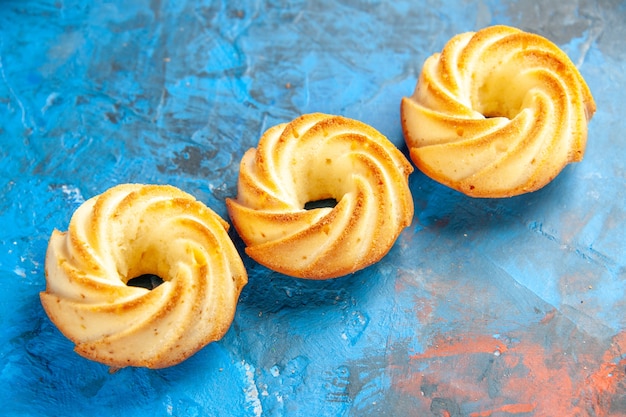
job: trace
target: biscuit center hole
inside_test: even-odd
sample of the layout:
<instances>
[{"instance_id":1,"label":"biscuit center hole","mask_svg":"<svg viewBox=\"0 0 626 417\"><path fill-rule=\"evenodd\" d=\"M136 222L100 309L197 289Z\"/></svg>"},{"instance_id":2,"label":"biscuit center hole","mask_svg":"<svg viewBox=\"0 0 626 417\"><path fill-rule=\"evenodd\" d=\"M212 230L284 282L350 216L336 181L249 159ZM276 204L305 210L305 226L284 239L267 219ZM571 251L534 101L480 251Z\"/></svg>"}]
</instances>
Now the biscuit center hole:
<instances>
[{"instance_id":1,"label":"biscuit center hole","mask_svg":"<svg viewBox=\"0 0 626 417\"><path fill-rule=\"evenodd\" d=\"M337 200L333 198L326 198L328 199L323 199L311 201L305 203L304 208L306 210L310 210L320 208L334 208L337 204Z\"/></svg>"},{"instance_id":2,"label":"biscuit center hole","mask_svg":"<svg viewBox=\"0 0 626 417\"><path fill-rule=\"evenodd\" d=\"M479 90L480 94L479 104L477 110L487 118L504 117L510 119L512 119L519 113L521 105L517 99L513 94L504 93L505 89L492 82L491 84L486 84Z\"/></svg>"},{"instance_id":3,"label":"biscuit center hole","mask_svg":"<svg viewBox=\"0 0 626 417\"><path fill-rule=\"evenodd\" d=\"M148 290L152 290L156 288L164 282L164 280L158 276L153 274L144 274L137 277L128 280L127 285L130 286L148 289Z\"/></svg>"},{"instance_id":4,"label":"biscuit center hole","mask_svg":"<svg viewBox=\"0 0 626 417\"><path fill-rule=\"evenodd\" d=\"M510 120L516 117L524 107L524 101L528 91L533 86L523 77L518 74L519 70L512 64L504 64L492 73L479 88L475 97L472 98L474 109L483 114L486 118L503 117L510 119Z\"/></svg>"}]
</instances>

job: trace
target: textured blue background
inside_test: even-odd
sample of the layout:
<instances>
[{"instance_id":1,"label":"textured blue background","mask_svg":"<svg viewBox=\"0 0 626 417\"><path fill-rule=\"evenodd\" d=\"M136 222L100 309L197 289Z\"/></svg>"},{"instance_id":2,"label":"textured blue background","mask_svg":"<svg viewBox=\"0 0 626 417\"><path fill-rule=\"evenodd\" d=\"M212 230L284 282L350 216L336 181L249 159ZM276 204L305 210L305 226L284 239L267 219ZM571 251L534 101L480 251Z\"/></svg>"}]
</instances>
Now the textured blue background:
<instances>
[{"instance_id":1,"label":"textured blue background","mask_svg":"<svg viewBox=\"0 0 626 417\"><path fill-rule=\"evenodd\" d=\"M0 1L0 406L2 415L215 416L432 416L626 415L626 262L625 165L626 7L623 1L476 1L278 0L229 2L211 1ZM168 183L186 190L226 217L224 198L235 195L239 159L267 127L313 111L340 114L372 124L405 152L399 121L400 97L411 94L423 61L454 35L500 22L545 35L564 49L579 67L597 100L598 110L591 124L585 161L568 167L549 186L535 193L504 200L470 199L415 173L410 178L416 208L415 219L383 261L351 276L325 282L300 281L276 274L244 257L251 281L242 294L236 318L228 334L178 366L162 370L126 369L110 375L105 366L80 358L44 314L37 294L44 289L44 254L52 228L66 229L72 212L86 199L122 182Z\"/></svg>"}]
</instances>

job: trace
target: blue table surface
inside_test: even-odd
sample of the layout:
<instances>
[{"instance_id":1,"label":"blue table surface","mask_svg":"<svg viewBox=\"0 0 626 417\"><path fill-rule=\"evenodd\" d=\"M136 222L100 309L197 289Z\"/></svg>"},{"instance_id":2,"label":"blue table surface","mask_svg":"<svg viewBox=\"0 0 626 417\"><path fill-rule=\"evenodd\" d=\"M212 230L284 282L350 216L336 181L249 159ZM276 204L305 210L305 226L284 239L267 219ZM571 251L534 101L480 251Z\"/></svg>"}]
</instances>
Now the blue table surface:
<instances>
[{"instance_id":1,"label":"blue table surface","mask_svg":"<svg viewBox=\"0 0 626 417\"><path fill-rule=\"evenodd\" d=\"M625 169L626 3L619 1L455 1L307 0L205 1L17 1L0 2L0 342L0 414L9 416L80 415L136 416L626 416L626 258ZM566 51L589 84L599 109L590 124L586 158L568 167L551 183L537 192L508 199L472 199L449 189L415 171L410 178L416 217L382 261L353 275L323 282L302 281L274 273L244 256L242 242L232 234L250 275L228 334L177 366L160 370L129 368L110 374L106 366L81 358L43 312L38 295L45 287L44 255L52 229L66 230L72 212L86 199L122 182L171 184L191 193L226 218L225 197L234 196L242 152L256 144L264 129L312 111L340 114L372 124L406 153L399 120L399 100L412 93L424 59L441 48L454 34L505 23L546 36Z\"/></svg>"}]
</instances>

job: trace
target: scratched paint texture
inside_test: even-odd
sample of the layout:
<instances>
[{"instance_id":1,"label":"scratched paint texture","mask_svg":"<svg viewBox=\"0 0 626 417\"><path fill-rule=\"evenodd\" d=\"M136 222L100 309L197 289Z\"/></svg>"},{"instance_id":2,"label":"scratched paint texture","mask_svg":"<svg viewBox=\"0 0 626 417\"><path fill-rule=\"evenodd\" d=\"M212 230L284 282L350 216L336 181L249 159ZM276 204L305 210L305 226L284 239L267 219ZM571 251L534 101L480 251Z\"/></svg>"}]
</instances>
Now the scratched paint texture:
<instances>
[{"instance_id":1,"label":"scratched paint texture","mask_svg":"<svg viewBox=\"0 0 626 417\"><path fill-rule=\"evenodd\" d=\"M626 416L626 261L625 166L626 4L621 1L500 1L264 0L235 2L154 0L96 1L2 1L0 5L0 400L3 415L232 416ZM400 97L411 94L424 59L456 34L501 22L545 35L563 48L579 67L597 100L598 110L591 124L585 161L568 167L550 185L533 194L498 200L471 199L438 184L416 171L409 179L416 209L414 221L383 261L354 275L325 282L300 281L274 273L244 257L250 278L229 333L178 366L162 370L126 369L110 375L105 366L80 358L44 314L37 295L45 286L43 263L47 240L54 227L65 231L72 213L84 200L122 182L168 183L186 190L226 217L224 198L235 195L239 159L267 127L313 111L341 114L372 124L405 152L399 121Z\"/></svg>"}]
</instances>

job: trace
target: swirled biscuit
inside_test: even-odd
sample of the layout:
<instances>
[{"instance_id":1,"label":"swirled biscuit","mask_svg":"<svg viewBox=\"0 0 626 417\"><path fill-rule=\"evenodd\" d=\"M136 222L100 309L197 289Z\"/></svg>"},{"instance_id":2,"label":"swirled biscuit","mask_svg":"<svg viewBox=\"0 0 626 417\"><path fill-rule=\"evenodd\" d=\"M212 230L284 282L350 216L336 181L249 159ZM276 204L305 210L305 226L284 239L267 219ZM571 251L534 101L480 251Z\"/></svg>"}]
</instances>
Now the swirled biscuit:
<instances>
[{"instance_id":1,"label":"swirled biscuit","mask_svg":"<svg viewBox=\"0 0 626 417\"><path fill-rule=\"evenodd\" d=\"M177 364L190 356L207 344L223 337L231 324L240 292L247 281L247 275L240 257L227 233L228 224L204 205L175 187L156 185L122 184L112 188L82 204L72 216L67 233L54 230L49 242L45 265L47 288L39 295L46 313L63 334L75 343L76 352L89 359L117 368L129 366L160 368ZM164 282L152 290L128 285L128 280L150 273L161 278Z\"/></svg>"},{"instance_id":2,"label":"swirled biscuit","mask_svg":"<svg viewBox=\"0 0 626 417\"><path fill-rule=\"evenodd\" d=\"M237 199L227 199L229 214L236 229L246 244L246 253L260 263L276 271L295 277L314 279L326 279L345 275L377 262L388 252L403 228L410 224L413 214L413 201L406 181L413 168L401 152L383 135L368 125L348 118L316 113L304 115L288 123L277 125L265 131L256 148L248 150L241 161ZM305 209L306 203L326 199L335 199L336 206Z\"/></svg>"},{"instance_id":3,"label":"swirled biscuit","mask_svg":"<svg viewBox=\"0 0 626 417\"><path fill-rule=\"evenodd\" d=\"M437 53L426 59L413 96L402 100L401 117L405 139L410 151L411 158L419 169L432 178L467 195L478 197L507 197L537 190L555 178L568 163L582 160L585 149L588 123L596 109L590 90L575 66L563 51L543 37L506 26L493 26L479 31L457 35L447 43L441 53Z\"/></svg>"}]
</instances>

